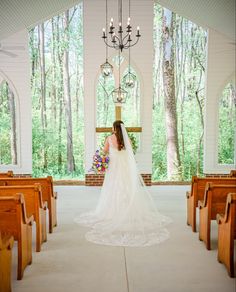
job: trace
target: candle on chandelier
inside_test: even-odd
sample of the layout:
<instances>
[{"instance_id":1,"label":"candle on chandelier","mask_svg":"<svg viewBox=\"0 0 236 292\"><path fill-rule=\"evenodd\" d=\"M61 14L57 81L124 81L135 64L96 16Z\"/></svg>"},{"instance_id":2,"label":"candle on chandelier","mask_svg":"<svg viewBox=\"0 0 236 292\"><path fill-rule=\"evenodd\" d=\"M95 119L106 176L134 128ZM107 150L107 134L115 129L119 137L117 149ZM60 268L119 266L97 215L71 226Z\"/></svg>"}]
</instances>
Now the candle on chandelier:
<instances>
[{"instance_id":1,"label":"candle on chandelier","mask_svg":"<svg viewBox=\"0 0 236 292\"><path fill-rule=\"evenodd\" d=\"M140 27L138 25L137 30L137 35L135 35L139 38L141 36L140 33Z\"/></svg>"}]
</instances>

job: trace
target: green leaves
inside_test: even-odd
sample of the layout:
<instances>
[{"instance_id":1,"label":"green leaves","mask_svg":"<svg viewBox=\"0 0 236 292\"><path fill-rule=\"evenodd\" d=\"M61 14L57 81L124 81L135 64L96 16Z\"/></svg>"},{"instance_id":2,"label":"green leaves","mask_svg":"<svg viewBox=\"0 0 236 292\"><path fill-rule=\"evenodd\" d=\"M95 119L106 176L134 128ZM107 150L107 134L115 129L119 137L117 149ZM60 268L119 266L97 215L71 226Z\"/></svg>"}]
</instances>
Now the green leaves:
<instances>
[{"instance_id":1,"label":"green leaves","mask_svg":"<svg viewBox=\"0 0 236 292\"><path fill-rule=\"evenodd\" d=\"M32 103L33 107L32 111L33 135L33 176L52 175L56 178L68 178L75 177L83 179L84 175L84 135L83 102L83 22L82 2L79 5L69 10L69 27L65 32L63 26L64 14L59 15L44 23L45 35L45 48L44 52L46 72L46 108L45 113L47 124L45 131L43 131L41 115L41 73L38 59L39 53L39 46L38 31L37 27L30 31L30 47L32 67L32 97ZM73 173L67 173L67 136L65 120L65 108L63 96L64 92L63 87L62 60L62 54L65 49L69 49L69 62L70 84L72 111L73 139L74 157L76 169ZM46 157L46 170L44 164L45 160L44 154Z\"/></svg>"},{"instance_id":2,"label":"green leaves","mask_svg":"<svg viewBox=\"0 0 236 292\"><path fill-rule=\"evenodd\" d=\"M232 83L228 83L224 89L221 96L219 100L219 125L218 148L218 163L223 164L234 164L234 148L236 144L235 140L236 122L236 106L234 105L235 91Z\"/></svg>"},{"instance_id":3,"label":"green leaves","mask_svg":"<svg viewBox=\"0 0 236 292\"><path fill-rule=\"evenodd\" d=\"M203 127L202 122L203 118L205 78L204 77L206 53L206 31L200 27L177 14L173 34L175 53L174 65L175 69L175 88L177 108L178 126L178 145L180 154L181 166L179 170L182 174L183 180L190 180L192 175L197 174L201 174L203 170L203 147L202 139ZM153 159L153 171L152 180L167 180L167 159L166 132L164 106L164 94L163 73L162 62L163 64L162 41L161 37L162 33L163 7L156 3L154 6L154 50L155 48L153 81L154 85L153 108L153 145L152 149Z\"/></svg>"}]
</instances>

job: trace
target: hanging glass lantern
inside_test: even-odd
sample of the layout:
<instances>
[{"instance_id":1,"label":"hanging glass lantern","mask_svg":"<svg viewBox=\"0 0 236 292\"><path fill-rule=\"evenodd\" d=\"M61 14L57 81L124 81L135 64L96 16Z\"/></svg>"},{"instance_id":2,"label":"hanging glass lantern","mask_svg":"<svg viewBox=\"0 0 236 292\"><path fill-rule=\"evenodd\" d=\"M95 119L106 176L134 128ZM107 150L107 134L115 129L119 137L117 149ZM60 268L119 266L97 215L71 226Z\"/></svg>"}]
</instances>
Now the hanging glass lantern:
<instances>
[{"instance_id":1,"label":"hanging glass lantern","mask_svg":"<svg viewBox=\"0 0 236 292\"><path fill-rule=\"evenodd\" d=\"M105 60L107 61L100 66L102 75L104 78L111 77L111 76L113 72L113 66L109 63L107 59Z\"/></svg>"},{"instance_id":2,"label":"hanging glass lantern","mask_svg":"<svg viewBox=\"0 0 236 292\"><path fill-rule=\"evenodd\" d=\"M126 88L134 88L137 78L136 75L135 75L129 71L123 78L123 81Z\"/></svg>"},{"instance_id":3,"label":"hanging glass lantern","mask_svg":"<svg viewBox=\"0 0 236 292\"><path fill-rule=\"evenodd\" d=\"M113 100L114 103L125 103L127 98L128 92L119 86L118 88L114 89L111 93Z\"/></svg>"}]
</instances>

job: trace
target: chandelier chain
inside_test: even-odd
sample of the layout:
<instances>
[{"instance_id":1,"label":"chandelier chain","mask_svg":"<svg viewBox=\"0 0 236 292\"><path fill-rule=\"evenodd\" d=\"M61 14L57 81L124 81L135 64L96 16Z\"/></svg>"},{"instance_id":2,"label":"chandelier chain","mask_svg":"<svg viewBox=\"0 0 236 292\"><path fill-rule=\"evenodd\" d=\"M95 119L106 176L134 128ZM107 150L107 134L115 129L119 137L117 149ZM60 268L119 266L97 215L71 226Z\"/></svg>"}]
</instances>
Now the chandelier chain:
<instances>
[{"instance_id":1,"label":"chandelier chain","mask_svg":"<svg viewBox=\"0 0 236 292\"><path fill-rule=\"evenodd\" d=\"M108 30L108 0L106 0L106 33ZM106 63L108 60L108 46L106 46Z\"/></svg>"}]
</instances>

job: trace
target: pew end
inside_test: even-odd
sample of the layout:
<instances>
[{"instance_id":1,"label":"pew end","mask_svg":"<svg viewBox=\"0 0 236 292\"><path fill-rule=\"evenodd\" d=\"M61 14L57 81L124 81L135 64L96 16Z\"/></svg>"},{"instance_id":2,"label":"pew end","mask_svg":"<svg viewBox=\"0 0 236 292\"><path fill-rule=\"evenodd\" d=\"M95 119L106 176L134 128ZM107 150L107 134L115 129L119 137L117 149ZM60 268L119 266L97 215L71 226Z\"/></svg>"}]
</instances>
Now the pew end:
<instances>
[{"instance_id":1,"label":"pew end","mask_svg":"<svg viewBox=\"0 0 236 292\"><path fill-rule=\"evenodd\" d=\"M13 235L15 241L17 241L18 256L17 275L17 279L20 280L23 278L24 271L27 265L30 265L32 262L32 232L33 216L27 218L25 203L23 194L18 193L13 196L0 197L0 230L9 234Z\"/></svg>"},{"instance_id":2,"label":"pew end","mask_svg":"<svg viewBox=\"0 0 236 292\"><path fill-rule=\"evenodd\" d=\"M234 258L234 241L236 238L236 193L229 193L227 196L227 200L224 214L217 214L218 232L218 254L217 258L220 263L224 264L230 277L235 277Z\"/></svg>"},{"instance_id":3,"label":"pew end","mask_svg":"<svg viewBox=\"0 0 236 292\"><path fill-rule=\"evenodd\" d=\"M211 248L211 221L216 219L218 213L223 213L225 209L227 198L228 193L232 192L236 192L236 184L232 185L216 185L211 182L206 185L204 199L198 202L199 212L199 239L205 243L207 249L210 250Z\"/></svg>"},{"instance_id":4,"label":"pew end","mask_svg":"<svg viewBox=\"0 0 236 292\"><path fill-rule=\"evenodd\" d=\"M1 233L0 231L0 292L11 292L11 274L12 254L12 250L14 243L14 239L12 235L3 232Z\"/></svg>"}]
</instances>

